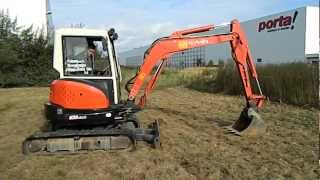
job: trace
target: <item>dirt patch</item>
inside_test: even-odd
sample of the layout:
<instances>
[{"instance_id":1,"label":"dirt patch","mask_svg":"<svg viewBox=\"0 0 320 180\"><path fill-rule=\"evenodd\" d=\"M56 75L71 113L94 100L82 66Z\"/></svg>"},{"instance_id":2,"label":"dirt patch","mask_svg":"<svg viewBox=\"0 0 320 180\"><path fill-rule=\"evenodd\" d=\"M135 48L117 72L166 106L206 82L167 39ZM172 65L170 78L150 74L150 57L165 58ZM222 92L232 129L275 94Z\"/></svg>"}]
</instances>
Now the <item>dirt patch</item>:
<instances>
[{"instance_id":1,"label":"dirt patch","mask_svg":"<svg viewBox=\"0 0 320 180\"><path fill-rule=\"evenodd\" d=\"M115 153L95 152L87 154L64 156L22 156L21 151L21 142L29 135L36 131L40 130L45 122L42 115L43 103L47 101L48 88L21 88L17 89L0 89L0 179L151 179L290 179L319 179L318 156L319 152L318 145L319 137L317 117L318 111L313 109L306 109L290 106L270 103L266 103L261 115L268 125L268 130L265 136L258 138L244 138L226 134L222 126L230 124L237 119L244 104L243 98L197 92L183 88L168 88L155 91L149 99L146 109L137 115L145 126L157 119L161 122L162 142L162 149L153 149L145 145L140 144L135 152L121 152Z\"/></svg>"}]
</instances>

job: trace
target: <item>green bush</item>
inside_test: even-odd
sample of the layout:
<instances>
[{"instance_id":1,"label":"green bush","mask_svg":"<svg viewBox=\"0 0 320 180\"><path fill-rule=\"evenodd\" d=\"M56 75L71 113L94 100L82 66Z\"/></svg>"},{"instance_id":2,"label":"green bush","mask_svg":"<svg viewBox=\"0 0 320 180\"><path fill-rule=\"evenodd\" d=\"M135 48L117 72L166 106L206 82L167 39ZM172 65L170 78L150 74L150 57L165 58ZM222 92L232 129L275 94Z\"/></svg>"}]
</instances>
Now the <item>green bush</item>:
<instances>
[{"instance_id":1,"label":"green bush","mask_svg":"<svg viewBox=\"0 0 320 180\"><path fill-rule=\"evenodd\" d=\"M32 30L32 26L28 28L21 30L21 28L17 26L17 20L11 20L8 14L3 11L0 11L0 87L36 86L46 86L55 78L56 74L52 67L53 49L47 42L41 31L36 32Z\"/></svg>"},{"instance_id":2,"label":"green bush","mask_svg":"<svg viewBox=\"0 0 320 180\"><path fill-rule=\"evenodd\" d=\"M188 79L187 83L184 84L185 87L196 90L200 91L209 92L214 92L215 86L215 81L217 74L217 68L207 68L202 71L201 74L191 77L191 79Z\"/></svg>"},{"instance_id":3,"label":"green bush","mask_svg":"<svg viewBox=\"0 0 320 180\"><path fill-rule=\"evenodd\" d=\"M165 87L174 87L185 83L185 78L181 71L168 69L163 69L161 74L158 79L156 83L156 87L160 88ZM126 67L122 66L121 69L122 76L123 78L122 83L123 87L127 82L130 79L135 76L136 72L137 72L137 68ZM155 72L155 69L149 74L151 75L147 77L150 79ZM149 81L147 80L146 80L145 83Z\"/></svg>"}]
</instances>

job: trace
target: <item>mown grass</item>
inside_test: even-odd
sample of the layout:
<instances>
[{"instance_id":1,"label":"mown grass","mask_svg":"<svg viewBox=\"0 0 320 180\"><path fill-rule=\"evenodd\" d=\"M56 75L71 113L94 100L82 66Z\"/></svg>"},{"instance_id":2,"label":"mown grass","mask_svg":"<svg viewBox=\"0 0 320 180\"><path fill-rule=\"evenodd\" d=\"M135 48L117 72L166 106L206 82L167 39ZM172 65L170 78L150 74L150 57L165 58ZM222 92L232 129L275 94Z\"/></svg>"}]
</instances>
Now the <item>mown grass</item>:
<instances>
[{"instance_id":1,"label":"mown grass","mask_svg":"<svg viewBox=\"0 0 320 180\"><path fill-rule=\"evenodd\" d=\"M140 144L134 152L121 152L107 153L103 151L97 151L86 154L50 156L24 156L21 151L21 144L24 139L35 132L40 130L45 124L45 119L43 113L43 105L48 99L48 88L22 88L0 89L0 179L9 180L85 180L126 179L130 180L157 179L163 180L174 179L198 179L202 180L213 179L319 179L319 171L318 156L319 152L317 115L319 111L313 108L304 108L283 104L268 102L260 112L268 126L267 133L263 136L255 138L246 138L227 134L221 126L229 124L238 118L239 113L246 103L242 97L200 92L181 87L161 88L150 95L148 103L144 110L137 114L144 128L156 119L160 121L162 148L156 149Z\"/></svg>"}]
</instances>

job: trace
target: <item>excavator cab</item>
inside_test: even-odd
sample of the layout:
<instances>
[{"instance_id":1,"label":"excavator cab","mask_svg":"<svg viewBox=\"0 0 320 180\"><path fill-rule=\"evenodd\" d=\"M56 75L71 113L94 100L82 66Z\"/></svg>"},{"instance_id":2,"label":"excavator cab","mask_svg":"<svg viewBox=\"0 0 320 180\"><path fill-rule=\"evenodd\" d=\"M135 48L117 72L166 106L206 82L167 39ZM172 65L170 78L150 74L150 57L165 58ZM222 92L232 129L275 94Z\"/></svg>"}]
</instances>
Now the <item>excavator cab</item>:
<instances>
[{"instance_id":1,"label":"excavator cab","mask_svg":"<svg viewBox=\"0 0 320 180\"><path fill-rule=\"evenodd\" d=\"M56 38L54 52L54 68L60 73L60 79L78 79L90 81L99 85L104 89L113 103L117 104L119 96L116 86L120 83L121 79L120 67L114 52L113 41L116 39L110 39L106 31L75 29L68 33L69 29L61 29L56 32ZM83 35L87 33L91 35Z\"/></svg>"},{"instance_id":2,"label":"excavator cab","mask_svg":"<svg viewBox=\"0 0 320 180\"><path fill-rule=\"evenodd\" d=\"M113 29L107 31L99 30L77 29L58 29L55 34L54 57L54 61L53 65L55 70L59 72L60 78L52 82L50 89L50 96L49 101L45 106L47 118L49 119L51 124L54 129L58 126L70 126L108 124L114 124L113 120L115 113L112 107L119 104L120 96L120 87L121 76L119 64L116 57L113 43L116 39L113 37L117 36ZM110 118L97 118L97 116L91 116L92 113L101 113L101 115Z\"/></svg>"}]
</instances>

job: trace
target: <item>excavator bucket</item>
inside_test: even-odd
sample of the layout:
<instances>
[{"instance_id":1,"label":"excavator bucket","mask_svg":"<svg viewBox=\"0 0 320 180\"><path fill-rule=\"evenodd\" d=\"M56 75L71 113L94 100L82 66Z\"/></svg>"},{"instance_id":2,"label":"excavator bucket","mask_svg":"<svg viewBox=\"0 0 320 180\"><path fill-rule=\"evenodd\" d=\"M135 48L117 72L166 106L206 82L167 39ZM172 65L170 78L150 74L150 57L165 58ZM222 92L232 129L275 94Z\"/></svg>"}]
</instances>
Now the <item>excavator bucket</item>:
<instances>
[{"instance_id":1,"label":"excavator bucket","mask_svg":"<svg viewBox=\"0 0 320 180\"><path fill-rule=\"evenodd\" d=\"M239 136L258 136L264 134L266 131L266 125L265 123L257 112L256 109L256 108L251 107L247 108L248 107L244 108L240 115L239 119L233 124L231 126L227 126L226 128L228 131L229 132Z\"/></svg>"}]
</instances>

